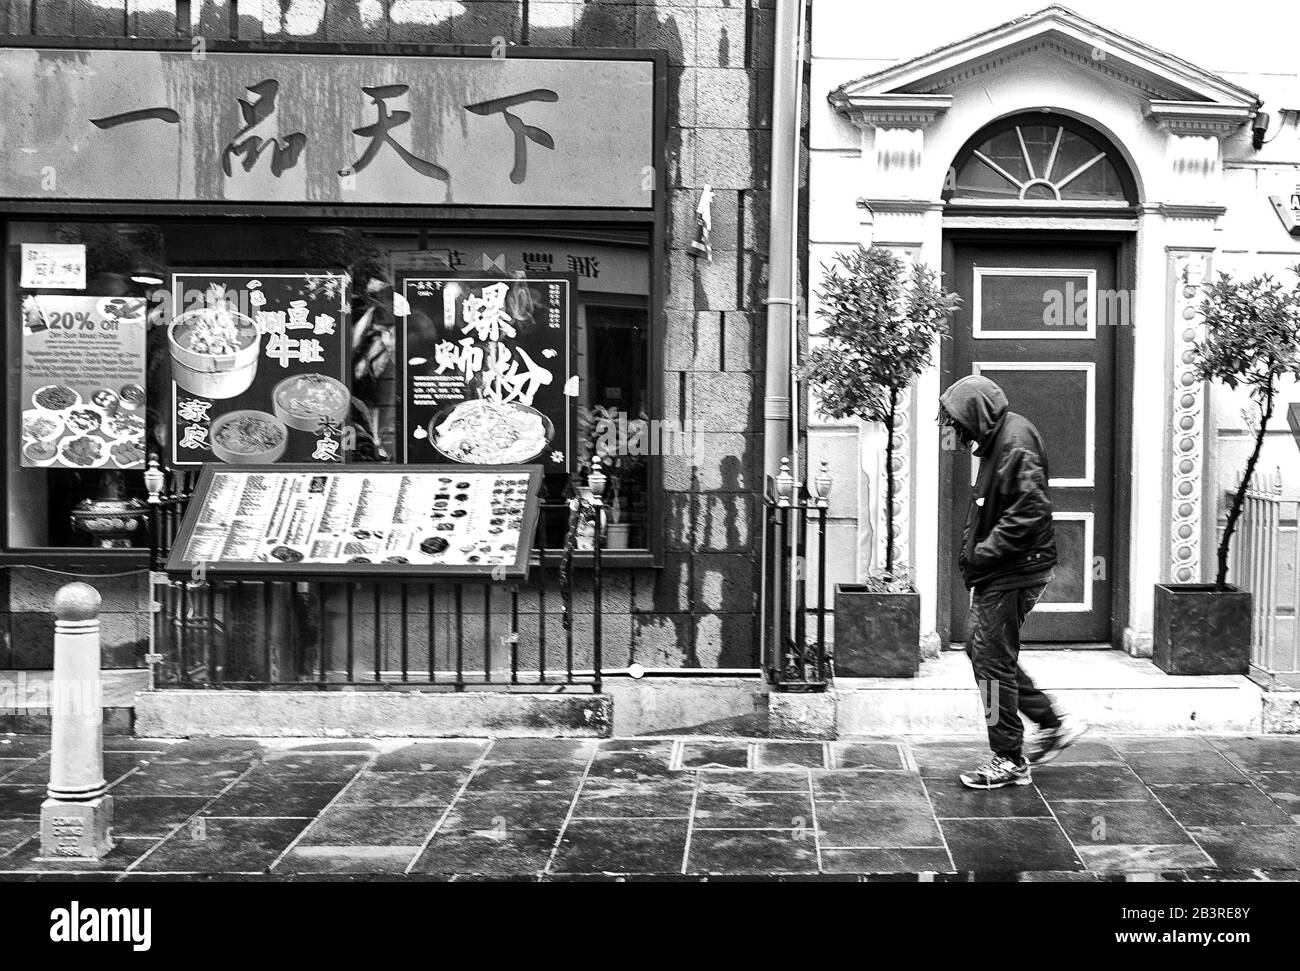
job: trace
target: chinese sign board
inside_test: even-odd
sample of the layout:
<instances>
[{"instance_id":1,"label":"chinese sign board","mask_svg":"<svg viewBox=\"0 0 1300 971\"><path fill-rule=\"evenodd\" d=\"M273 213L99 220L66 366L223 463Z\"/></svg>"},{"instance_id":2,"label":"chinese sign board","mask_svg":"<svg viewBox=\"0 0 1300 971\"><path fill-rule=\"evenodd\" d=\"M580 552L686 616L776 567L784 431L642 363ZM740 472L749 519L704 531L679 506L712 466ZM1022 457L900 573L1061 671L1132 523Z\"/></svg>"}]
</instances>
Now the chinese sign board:
<instances>
[{"instance_id":1,"label":"chinese sign board","mask_svg":"<svg viewBox=\"0 0 1300 971\"><path fill-rule=\"evenodd\" d=\"M647 60L338 56L316 54L206 53L108 50L13 49L0 51L0 116L5 118L4 164L0 166L0 195L20 198L192 200L427 205L560 206L652 208L654 188L654 61Z\"/></svg>"},{"instance_id":2,"label":"chinese sign board","mask_svg":"<svg viewBox=\"0 0 1300 971\"><path fill-rule=\"evenodd\" d=\"M270 466L237 470L213 466L206 467L187 511L167 570L190 573L197 570L238 575L409 575L470 574L503 578L526 576L537 516L541 469L537 466L505 466L482 470L448 465L417 468L358 466L330 470L307 466Z\"/></svg>"},{"instance_id":3,"label":"chinese sign board","mask_svg":"<svg viewBox=\"0 0 1300 971\"><path fill-rule=\"evenodd\" d=\"M409 463L454 462L482 465L539 462L548 473L572 471L575 448L577 383L572 323L572 279L557 275L529 279L522 272L512 277L413 277L400 281L406 309L400 350L403 372L403 456Z\"/></svg>"},{"instance_id":4,"label":"chinese sign board","mask_svg":"<svg viewBox=\"0 0 1300 971\"><path fill-rule=\"evenodd\" d=\"M144 468L146 422L145 417L146 303L138 298L58 295L27 295L23 298L21 466L28 467L132 469Z\"/></svg>"},{"instance_id":5,"label":"chinese sign board","mask_svg":"<svg viewBox=\"0 0 1300 971\"><path fill-rule=\"evenodd\" d=\"M84 244L23 243L21 249L21 264L20 287L26 289L47 289L84 290L86 285L86 248Z\"/></svg>"},{"instance_id":6,"label":"chinese sign board","mask_svg":"<svg viewBox=\"0 0 1300 971\"><path fill-rule=\"evenodd\" d=\"M571 240L554 239L542 241L508 237L493 237L490 242L479 239L439 234L437 247L420 250L398 250L389 253L394 278L444 274L449 271L456 274L510 275L519 269L532 276L560 273L574 276L579 292L647 295L650 291L648 245L646 249L624 246L605 246Z\"/></svg>"},{"instance_id":7,"label":"chinese sign board","mask_svg":"<svg viewBox=\"0 0 1300 971\"><path fill-rule=\"evenodd\" d=\"M277 462L343 462L352 397L346 383L349 281L346 274L308 271L266 272L217 270L173 274L172 297L177 313L167 325L166 340L171 380L171 456L174 466L196 465L210 462L249 465Z\"/></svg>"}]
</instances>

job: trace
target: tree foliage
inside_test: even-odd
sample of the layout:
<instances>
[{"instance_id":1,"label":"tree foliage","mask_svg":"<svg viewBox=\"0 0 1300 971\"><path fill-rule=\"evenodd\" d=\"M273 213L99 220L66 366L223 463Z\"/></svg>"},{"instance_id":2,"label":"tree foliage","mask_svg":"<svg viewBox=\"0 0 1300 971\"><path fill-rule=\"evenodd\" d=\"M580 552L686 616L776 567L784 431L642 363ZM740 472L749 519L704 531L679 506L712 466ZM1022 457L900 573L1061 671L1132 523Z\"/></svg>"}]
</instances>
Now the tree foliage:
<instances>
[{"instance_id":1,"label":"tree foliage","mask_svg":"<svg viewBox=\"0 0 1300 971\"><path fill-rule=\"evenodd\" d=\"M925 368L936 340L948 333L948 319L961 303L958 295L944 289L938 274L920 262L910 266L885 248L858 246L854 251L837 254L835 263L824 265L818 315L825 321L820 343L811 352L800 374L818 388L821 413L832 419L857 418L881 423L893 430L901 397ZM893 575L894 498L893 435L887 436L886 477L886 573Z\"/></svg>"},{"instance_id":2,"label":"tree foliage","mask_svg":"<svg viewBox=\"0 0 1300 971\"><path fill-rule=\"evenodd\" d=\"M924 264L914 264L909 275L905 262L884 248L860 246L853 252L837 254L837 262L824 267L818 315L824 319L823 344L812 350L802 375L816 384L821 398L821 412L832 419L855 417L884 423L890 420L890 392L903 393L926 366L934 341L947 333L947 321L960 302L957 296L943 289L936 273Z\"/></svg>"},{"instance_id":3,"label":"tree foliage","mask_svg":"<svg viewBox=\"0 0 1300 971\"><path fill-rule=\"evenodd\" d=\"M1226 589L1228 552L1264 442L1268 424L1272 418L1279 381L1285 377L1300 378L1300 279L1289 287L1267 273L1241 282L1223 272L1218 279L1205 285L1200 311L1204 318L1205 334L1193 347L1195 376L1200 380L1218 380L1231 389L1246 388L1259 411L1258 423L1251 422L1255 442L1241 483L1233 497L1218 554L1216 587ZM1300 265L1291 269L1300 278Z\"/></svg>"}]
</instances>

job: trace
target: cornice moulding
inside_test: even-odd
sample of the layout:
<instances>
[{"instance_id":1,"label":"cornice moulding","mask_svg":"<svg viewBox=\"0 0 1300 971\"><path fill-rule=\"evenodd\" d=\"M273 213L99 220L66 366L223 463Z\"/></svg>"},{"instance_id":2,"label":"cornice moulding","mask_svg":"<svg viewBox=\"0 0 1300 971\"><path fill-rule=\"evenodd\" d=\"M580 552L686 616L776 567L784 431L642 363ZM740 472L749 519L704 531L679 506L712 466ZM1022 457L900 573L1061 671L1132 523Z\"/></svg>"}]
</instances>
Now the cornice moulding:
<instances>
[{"instance_id":1,"label":"cornice moulding","mask_svg":"<svg viewBox=\"0 0 1300 971\"><path fill-rule=\"evenodd\" d=\"M1221 138L1229 136L1253 118L1256 112L1251 108L1212 102L1187 102L1150 99L1145 113L1163 128L1174 134L1185 135L1211 136Z\"/></svg>"},{"instance_id":2,"label":"cornice moulding","mask_svg":"<svg viewBox=\"0 0 1300 971\"><path fill-rule=\"evenodd\" d=\"M949 109L955 99L950 95L887 94L851 95L836 91L831 93L830 100L832 105L859 127L891 127L924 128Z\"/></svg>"}]
</instances>

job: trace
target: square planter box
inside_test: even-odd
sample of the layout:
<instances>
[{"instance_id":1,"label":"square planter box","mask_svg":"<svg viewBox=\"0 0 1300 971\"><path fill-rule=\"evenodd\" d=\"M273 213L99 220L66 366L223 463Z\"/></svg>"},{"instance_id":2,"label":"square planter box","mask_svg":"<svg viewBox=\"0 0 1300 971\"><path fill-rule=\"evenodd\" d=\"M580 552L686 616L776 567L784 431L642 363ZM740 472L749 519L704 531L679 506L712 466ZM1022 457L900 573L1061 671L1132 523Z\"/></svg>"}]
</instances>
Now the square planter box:
<instances>
[{"instance_id":1,"label":"square planter box","mask_svg":"<svg viewBox=\"0 0 1300 971\"><path fill-rule=\"evenodd\" d=\"M834 596L834 669L837 677L916 677L920 662L920 595L914 591L901 593L875 591L863 584L836 584Z\"/></svg>"},{"instance_id":2,"label":"square planter box","mask_svg":"<svg viewBox=\"0 0 1300 971\"><path fill-rule=\"evenodd\" d=\"M1157 584L1155 588L1153 647L1153 663L1167 674L1181 675L1248 674L1251 654L1251 593L1230 586L1226 591L1218 591L1213 584Z\"/></svg>"}]
</instances>

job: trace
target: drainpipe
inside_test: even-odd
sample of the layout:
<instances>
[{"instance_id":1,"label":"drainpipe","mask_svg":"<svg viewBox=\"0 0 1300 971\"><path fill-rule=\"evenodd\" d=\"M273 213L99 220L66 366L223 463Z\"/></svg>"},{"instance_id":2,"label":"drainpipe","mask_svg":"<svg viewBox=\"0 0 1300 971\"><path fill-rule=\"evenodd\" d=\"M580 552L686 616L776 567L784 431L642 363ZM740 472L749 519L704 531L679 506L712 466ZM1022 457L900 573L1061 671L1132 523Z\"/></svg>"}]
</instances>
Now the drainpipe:
<instances>
[{"instance_id":1,"label":"drainpipe","mask_svg":"<svg viewBox=\"0 0 1300 971\"><path fill-rule=\"evenodd\" d=\"M798 260L798 179L801 100L805 22L805 0L778 0L776 7L770 182L769 286L767 299L764 418L764 475L776 477L782 456L792 456L792 471L797 481L801 479L798 461L798 421L792 403L792 366L797 352Z\"/></svg>"}]
</instances>

